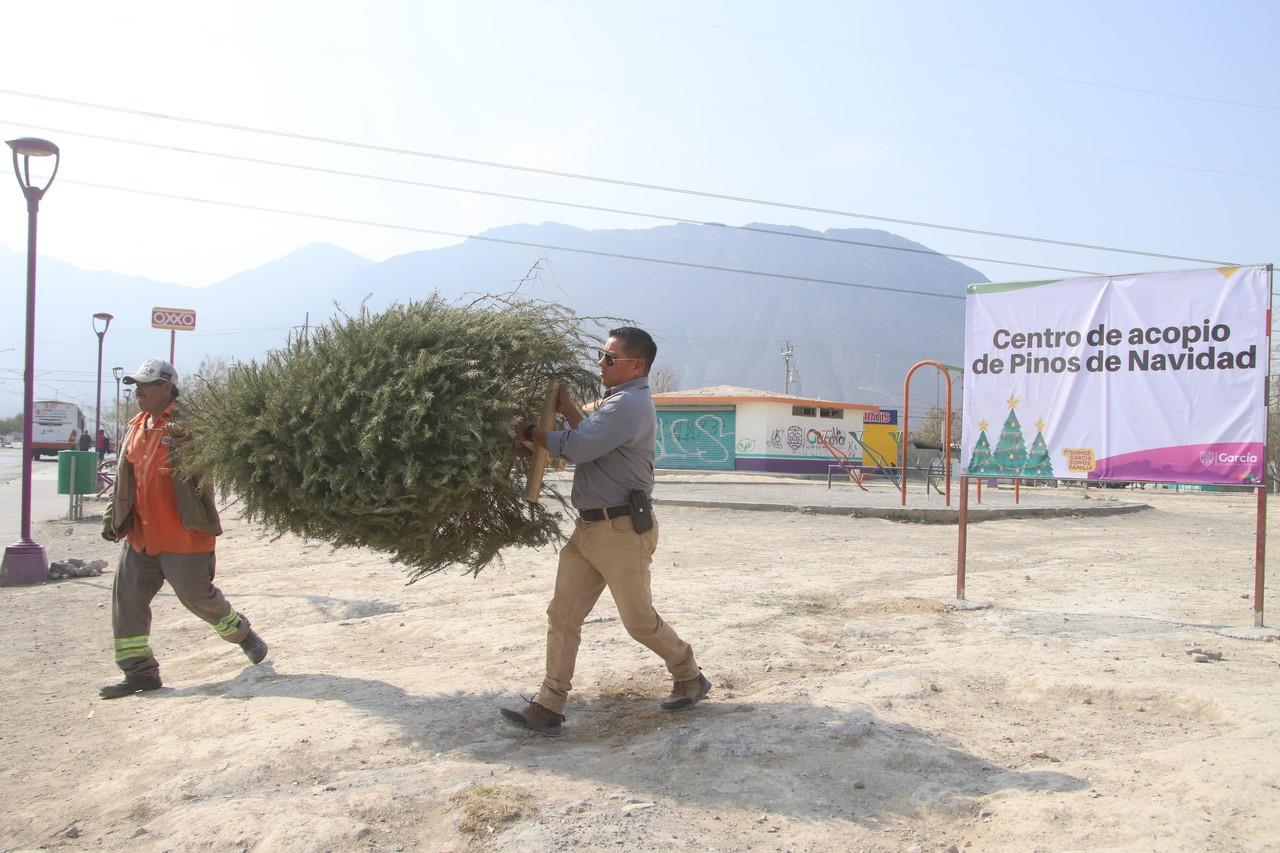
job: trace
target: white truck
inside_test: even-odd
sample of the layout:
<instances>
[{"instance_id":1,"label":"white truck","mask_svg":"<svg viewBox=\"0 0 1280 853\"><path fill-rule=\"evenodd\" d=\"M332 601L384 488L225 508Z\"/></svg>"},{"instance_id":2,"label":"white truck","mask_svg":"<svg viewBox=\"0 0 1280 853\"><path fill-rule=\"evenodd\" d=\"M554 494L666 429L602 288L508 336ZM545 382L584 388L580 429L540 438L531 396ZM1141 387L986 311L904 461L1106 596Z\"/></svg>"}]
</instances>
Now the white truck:
<instances>
[{"instance_id":1,"label":"white truck","mask_svg":"<svg viewBox=\"0 0 1280 853\"><path fill-rule=\"evenodd\" d=\"M42 454L57 455L58 451L78 449L78 442L85 429L84 417L79 407L74 403L63 401L34 401L34 406L32 446L34 459L39 459Z\"/></svg>"}]
</instances>

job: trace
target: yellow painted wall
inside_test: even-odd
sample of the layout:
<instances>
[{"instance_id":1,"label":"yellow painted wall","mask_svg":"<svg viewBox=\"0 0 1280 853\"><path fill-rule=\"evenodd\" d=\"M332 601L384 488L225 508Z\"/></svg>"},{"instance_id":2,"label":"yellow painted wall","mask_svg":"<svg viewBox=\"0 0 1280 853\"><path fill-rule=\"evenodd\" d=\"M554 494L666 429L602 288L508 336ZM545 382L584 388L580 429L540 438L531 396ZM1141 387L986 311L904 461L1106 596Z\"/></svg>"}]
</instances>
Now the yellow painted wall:
<instances>
[{"instance_id":1,"label":"yellow painted wall","mask_svg":"<svg viewBox=\"0 0 1280 853\"><path fill-rule=\"evenodd\" d=\"M900 427L898 423L898 412L894 410L882 410L878 413L864 412L864 421L862 439L867 446L876 452L891 464L897 465L899 449L897 440L900 436ZM887 413L890 423L866 423L878 415L883 419ZM864 467L870 467L874 462L864 454L863 463Z\"/></svg>"}]
</instances>

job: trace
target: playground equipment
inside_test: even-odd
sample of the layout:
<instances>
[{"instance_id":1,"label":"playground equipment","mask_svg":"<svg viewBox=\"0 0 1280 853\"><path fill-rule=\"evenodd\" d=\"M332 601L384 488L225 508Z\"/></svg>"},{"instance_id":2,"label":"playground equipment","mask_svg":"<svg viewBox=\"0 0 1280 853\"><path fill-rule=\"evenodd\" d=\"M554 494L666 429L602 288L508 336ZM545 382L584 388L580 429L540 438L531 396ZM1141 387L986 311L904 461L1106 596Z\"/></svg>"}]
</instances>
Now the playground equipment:
<instances>
[{"instance_id":1,"label":"playground equipment","mask_svg":"<svg viewBox=\"0 0 1280 853\"><path fill-rule=\"evenodd\" d=\"M848 453L834 445L818 430L809 430L809 436L814 438L833 458L837 467L849 476L852 482L864 491L868 491L863 483L863 475L860 465ZM830 484L830 477L828 477L828 487Z\"/></svg>"},{"instance_id":2,"label":"playground equipment","mask_svg":"<svg viewBox=\"0 0 1280 853\"><path fill-rule=\"evenodd\" d=\"M860 432L851 432L850 436L862 450L861 462L856 460L843 450L835 446L819 430L811 430L810 435L814 437L819 444L825 448L835 461L834 466L828 466L828 487L830 487L830 475L832 467L838 468L849 476L852 482L865 491L864 479L868 469L867 461L871 463L871 473L879 474L888 477L893 483L896 489L899 485L898 470L895 464L864 442Z\"/></svg>"},{"instance_id":3,"label":"playground equipment","mask_svg":"<svg viewBox=\"0 0 1280 853\"><path fill-rule=\"evenodd\" d=\"M925 495L932 489L939 494L944 494L941 484L945 478L948 459L949 455L944 447L938 444L917 439L913 439L911 444L916 450L933 451L934 455L930 459L926 474Z\"/></svg>"},{"instance_id":4,"label":"playground equipment","mask_svg":"<svg viewBox=\"0 0 1280 853\"><path fill-rule=\"evenodd\" d=\"M945 484L945 503L948 508L951 504L951 477L950 448L952 444L952 382L949 366L935 360L923 360L911 366L904 379L903 404L903 416L900 446L901 494L901 505L905 506L907 502L907 452L910 424L910 384L912 377L919 368L926 366L932 366L938 369L946 379L946 398L943 461L942 465ZM961 370L950 365L950 369Z\"/></svg>"}]
</instances>

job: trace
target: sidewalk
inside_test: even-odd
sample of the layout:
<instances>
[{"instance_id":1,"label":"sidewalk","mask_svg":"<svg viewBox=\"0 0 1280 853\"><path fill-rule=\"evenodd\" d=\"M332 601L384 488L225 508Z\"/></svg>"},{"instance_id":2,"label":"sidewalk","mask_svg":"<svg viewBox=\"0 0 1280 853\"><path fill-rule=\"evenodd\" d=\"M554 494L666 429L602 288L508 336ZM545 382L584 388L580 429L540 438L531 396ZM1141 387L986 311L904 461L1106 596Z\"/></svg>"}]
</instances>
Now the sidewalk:
<instances>
[{"instance_id":1,"label":"sidewalk","mask_svg":"<svg viewBox=\"0 0 1280 853\"><path fill-rule=\"evenodd\" d=\"M32 499L31 504L33 526L39 522L66 517L69 496L57 494L57 462L52 460L41 460L33 463ZM0 483L0 548L19 540L21 530L21 495L22 483L19 469ZM101 512L86 505L86 513Z\"/></svg>"},{"instance_id":2,"label":"sidewalk","mask_svg":"<svg viewBox=\"0 0 1280 853\"><path fill-rule=\"evenodd\" d=\"M887 481L868 481L865 492L846 478L827 487L825 480L808 480L791 477L726 472L714 474L665 470L656 473L654 503L658 505L765 511L795 511L932 523L957 523L960 494L959 479L953 480L950 508L944 496L932 491L926 494L923 479L908 483L908 504L902 507L900 491ZM976 486L971 483L967 514L971 522L1005 518L1114 515L1148 509L1148 503L1126 499L1131 492L1075 487L1022 487L1016 504L1012 484L1004 483L998 489L982 488L982 503L978 503ZM548 472L547 482L556 483L567 496L570 486L571 472Z\"/></svg>"}]
</instances>

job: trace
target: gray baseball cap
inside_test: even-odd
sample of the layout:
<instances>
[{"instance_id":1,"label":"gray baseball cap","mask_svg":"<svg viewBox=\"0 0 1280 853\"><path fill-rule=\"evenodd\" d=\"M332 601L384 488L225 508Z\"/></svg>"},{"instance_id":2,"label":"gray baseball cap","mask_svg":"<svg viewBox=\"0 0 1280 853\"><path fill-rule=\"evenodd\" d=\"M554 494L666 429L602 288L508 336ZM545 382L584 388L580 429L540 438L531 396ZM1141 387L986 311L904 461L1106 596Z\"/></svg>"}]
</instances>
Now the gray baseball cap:
<instances>
[{"instance_id":1,"label":"gray baseball cap","mask_svg":"<svg viewBox=\"0 0 1280 853\"><path fill-rule=\"evenodd\" d=\"M167 381L178 385L178 374L172 364L160 358L152 357L144 360L136 370L122 377L122 381L126 384L142 384L160 381Z\"/></svg>"}]
</instances>

